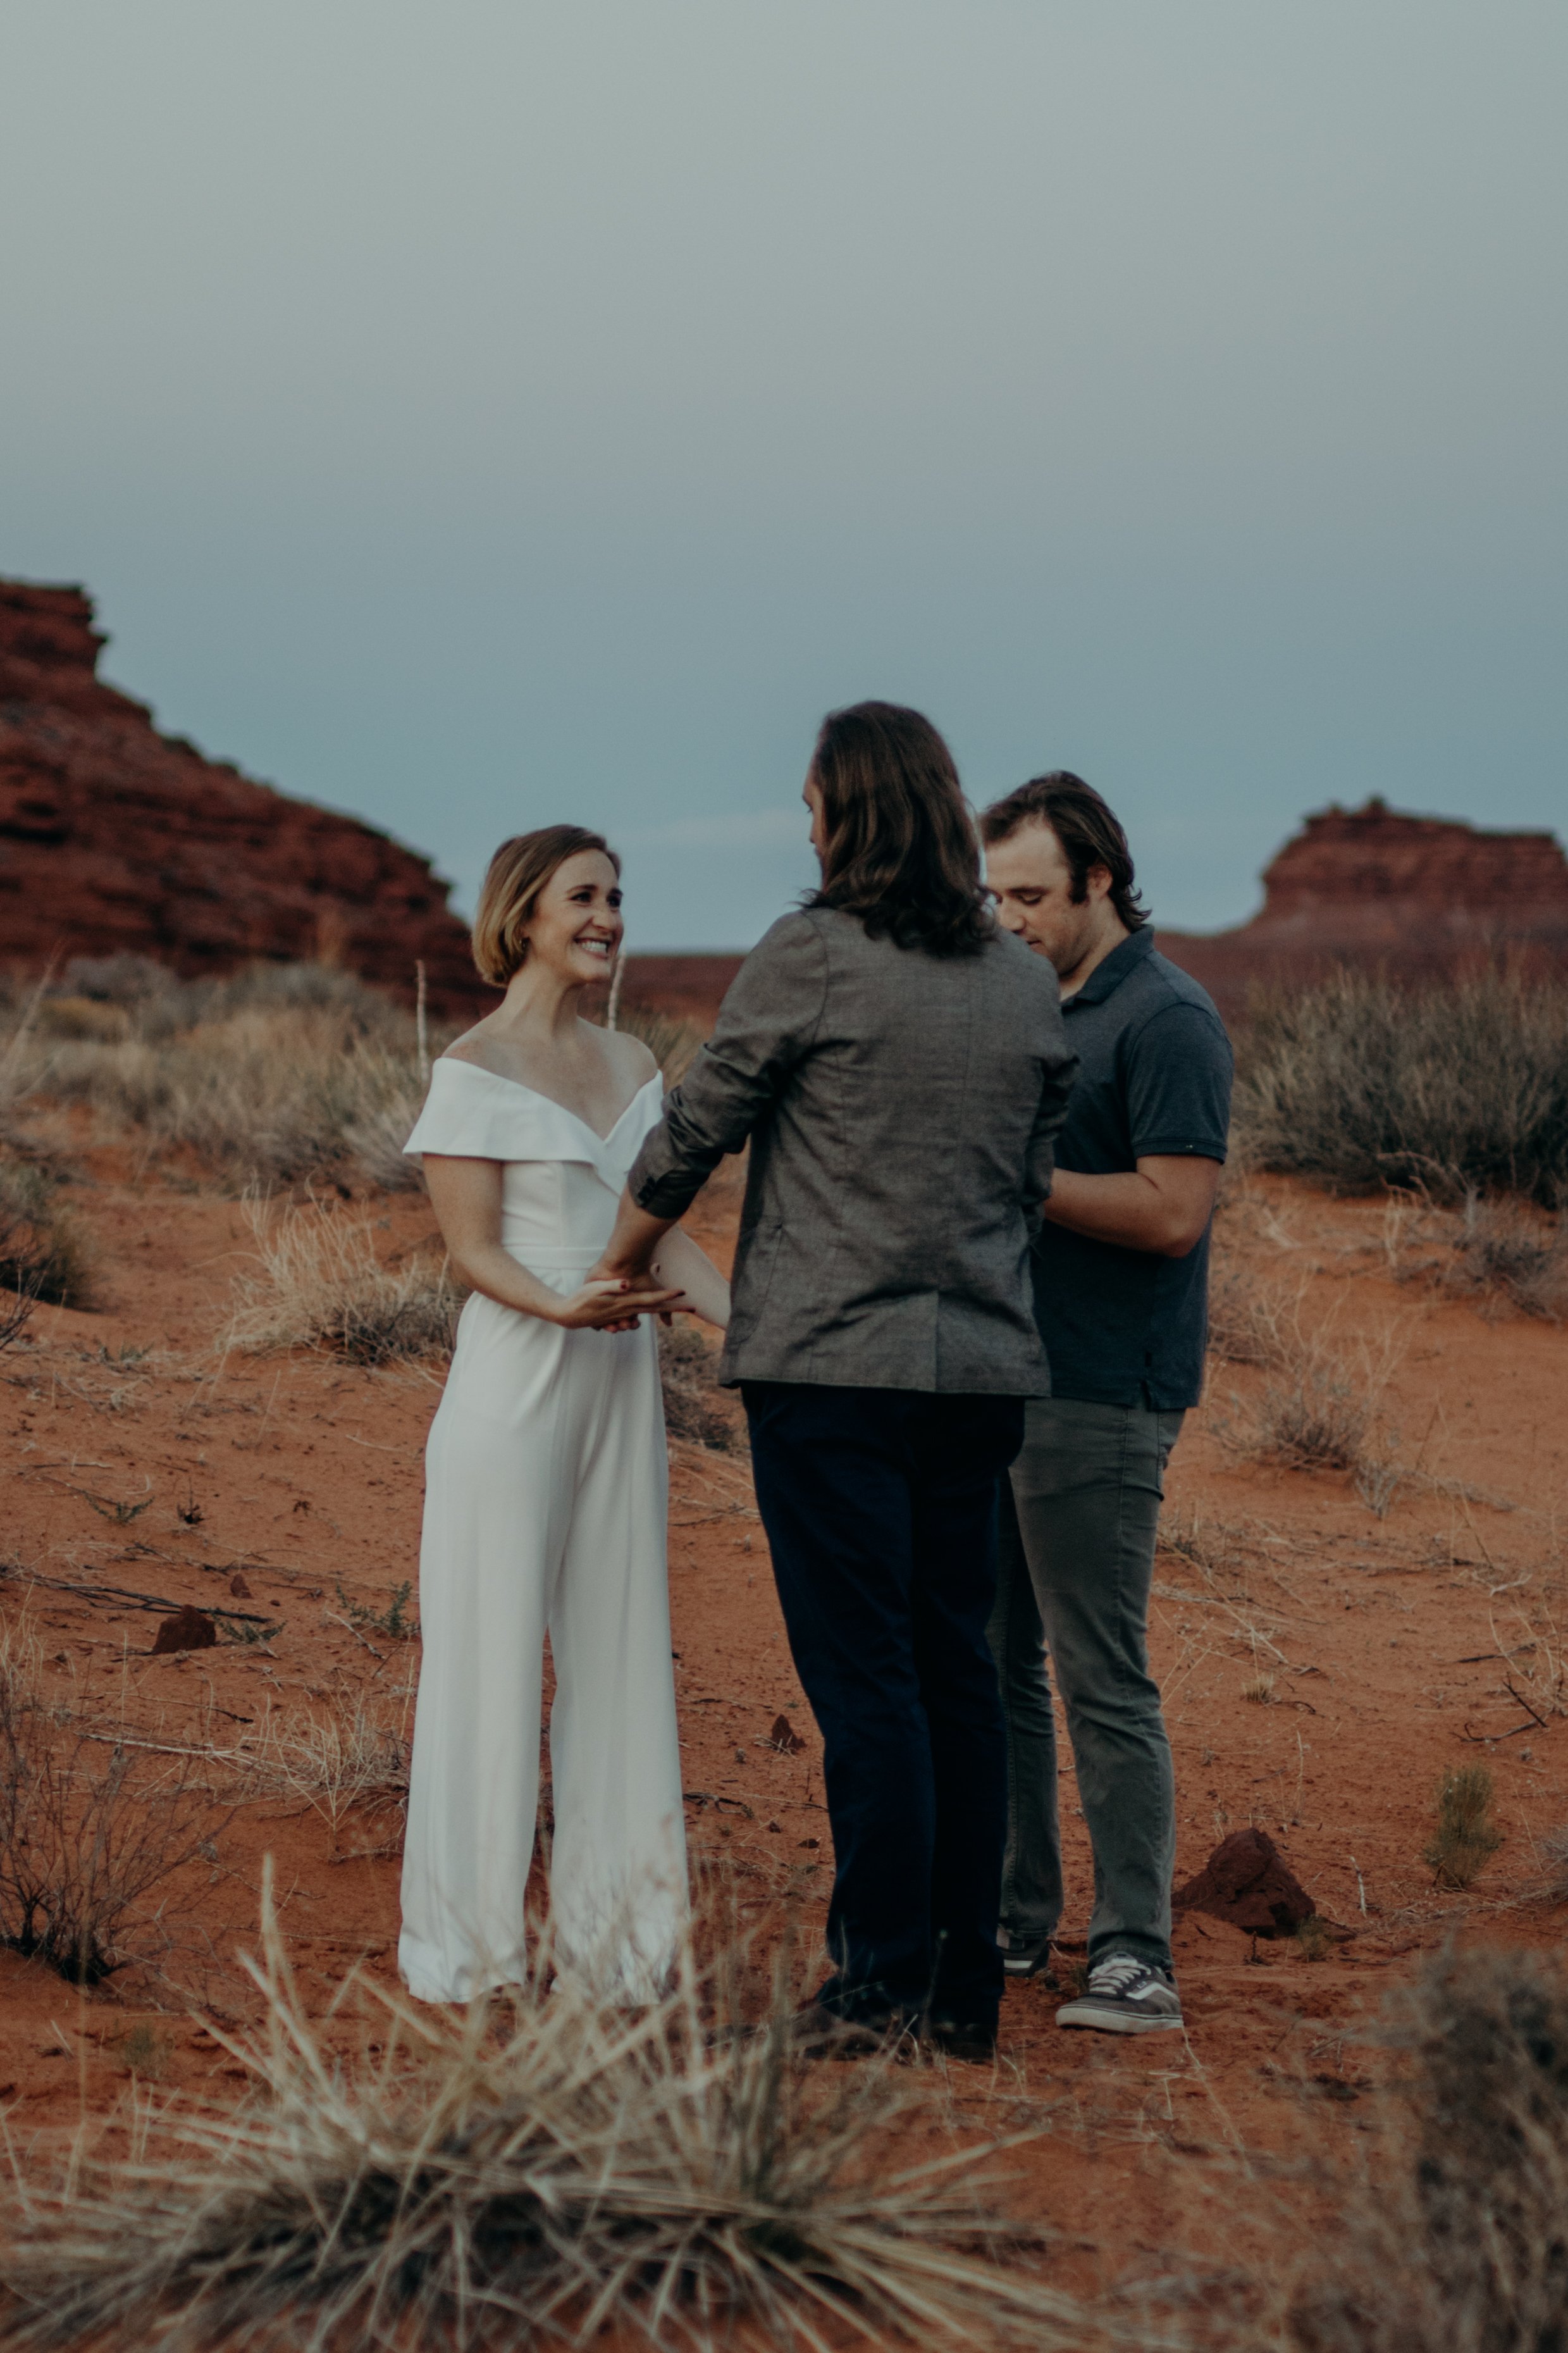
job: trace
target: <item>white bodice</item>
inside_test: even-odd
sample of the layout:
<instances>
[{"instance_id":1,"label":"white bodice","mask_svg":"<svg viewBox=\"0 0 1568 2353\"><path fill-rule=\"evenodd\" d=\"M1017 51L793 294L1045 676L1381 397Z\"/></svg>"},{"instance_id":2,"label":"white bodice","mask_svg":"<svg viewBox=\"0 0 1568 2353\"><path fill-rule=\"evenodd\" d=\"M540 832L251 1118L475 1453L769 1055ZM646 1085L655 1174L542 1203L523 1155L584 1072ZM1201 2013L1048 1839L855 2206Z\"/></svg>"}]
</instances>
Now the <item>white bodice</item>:
<instances>
[{"instance_id":1,"label":"white bodice","mask_svg":"<svg viewBox=\"0 0 1568 2353\"><path fill-rule=\"evenodd\" d=\"M657 1074L638 1091L606 1138L551 1097L467 1061L443 1055L433 1065L427 1100L404 1150L414 1157L427 1152L500 1161L503 1165L502 1243L512 1255L541 1272L566 1264L591 1265L611 1236L622 1187L641 1144L661 1117L662 1081Z\"/></svg>"}]
</instances>

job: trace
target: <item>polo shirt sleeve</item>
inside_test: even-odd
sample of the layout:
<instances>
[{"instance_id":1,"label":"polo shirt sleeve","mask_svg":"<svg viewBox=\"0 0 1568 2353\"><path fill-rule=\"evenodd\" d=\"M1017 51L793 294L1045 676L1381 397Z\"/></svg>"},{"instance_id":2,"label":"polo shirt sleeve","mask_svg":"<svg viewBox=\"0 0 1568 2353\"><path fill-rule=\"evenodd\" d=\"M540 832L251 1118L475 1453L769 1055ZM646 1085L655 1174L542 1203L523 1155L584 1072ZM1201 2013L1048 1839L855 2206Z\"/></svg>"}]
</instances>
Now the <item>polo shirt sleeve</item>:
<instances>
[{"instance_id":1,"label":"polo shirt sleeve","mask_svg":"<svg viewBox=\"0 0 1568 2353\"><path fill-rule=\"evenodd\" d=\"M1205 1008L1178 1001L1156 1010L1125 1043L1123 1074L1131 1144L1134 1157L1188 1155L1223 1162L1226 1160L1234 1060L1228 1039L1219 1018Z\"/></svg>"}]
</instances>

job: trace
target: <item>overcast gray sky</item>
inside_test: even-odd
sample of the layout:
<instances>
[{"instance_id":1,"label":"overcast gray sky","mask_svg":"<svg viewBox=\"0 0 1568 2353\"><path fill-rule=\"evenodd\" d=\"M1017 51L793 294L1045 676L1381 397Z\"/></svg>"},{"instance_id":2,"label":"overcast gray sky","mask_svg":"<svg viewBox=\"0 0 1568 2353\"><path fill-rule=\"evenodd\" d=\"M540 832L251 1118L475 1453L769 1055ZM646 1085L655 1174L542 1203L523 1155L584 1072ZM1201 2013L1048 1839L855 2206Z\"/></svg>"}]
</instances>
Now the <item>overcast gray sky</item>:
<instances>
[{"instance_id":1,"label":"overcast gray sky","mask_svg":"<svg viewBox=\"0 0 1568 2353\"><path fill-rule=\"evenodd\" d=\"M822 711L869 694L918 702L948 732L972 797L984 801L1047 765L1079 767L1124 815L1159 918L1207 928L1250 913L1258 869L1309 807L1367 796L1497 825L1563 825L1568 724L1564 270L1568 12L1558 0L12 0L0 30L0 571L87 583L112 635L106 672L154 704L159 723L290 791L361 813L435 855L465 905L498 838L561 817L604 824L626 852L634 944L748 944L807 879L799 779Z\"/></svg>"}]
</instances>

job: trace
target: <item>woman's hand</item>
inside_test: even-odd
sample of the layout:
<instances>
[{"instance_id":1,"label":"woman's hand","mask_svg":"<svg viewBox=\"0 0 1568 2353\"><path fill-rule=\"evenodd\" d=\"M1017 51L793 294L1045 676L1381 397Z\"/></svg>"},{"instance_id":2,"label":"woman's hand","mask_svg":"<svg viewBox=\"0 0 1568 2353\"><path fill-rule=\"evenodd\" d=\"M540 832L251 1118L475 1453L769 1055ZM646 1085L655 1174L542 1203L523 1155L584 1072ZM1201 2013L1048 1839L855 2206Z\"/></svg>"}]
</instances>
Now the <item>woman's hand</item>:
<instances>
[{"instance_id":1,"label":"woman's hand","mask_svg":"<svg viewBox=\"0 0 1568 2353\"><path fill-rule=\"evenodd\" d=\"M678 1290L655 1287L649 1277L636 1279L589 1280L574 1293L560 1298L547 1320L569 1330L602 1330L614 1333L635 1328L641 1315L650 1313L667 1314L684 1303L685 1294Z\"/></svg>"}]
</instances>

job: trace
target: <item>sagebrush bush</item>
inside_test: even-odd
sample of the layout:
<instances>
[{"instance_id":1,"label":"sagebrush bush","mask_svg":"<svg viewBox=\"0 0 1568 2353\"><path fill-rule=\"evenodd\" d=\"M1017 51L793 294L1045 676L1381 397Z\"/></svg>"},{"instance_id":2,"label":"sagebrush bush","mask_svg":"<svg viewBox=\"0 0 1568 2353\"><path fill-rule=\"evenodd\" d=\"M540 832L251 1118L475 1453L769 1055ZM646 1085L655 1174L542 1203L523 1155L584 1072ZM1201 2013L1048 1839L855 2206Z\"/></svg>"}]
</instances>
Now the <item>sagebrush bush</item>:
<instances>
[{"instance_id":1,"label":"sagebrush bush","mask_svg":"<svg viewBox=\"0 0 1568 2353\"><path fill-rule=\"evenodd\" d=\"M37 1645L13 1622L0 1638L0 1945L41 1961L72 1982L94 1987L134 1959L158 1958L163 1935L142 1910L150 1893L198 1858L208 1858L220 1817L196 1777L196 1760L152 1757L103 1737L49 1703L42 1691Z\"/></svg>"},{"instance_id":2,"label":"sagebrush bush","mask_svg":"<svg viewBox=\"0 0 1568 2353\"><path fill-rule=\"evenodd\" d=\"M1445 1769L1436 1790L1434 1830L1423 1854L1440 1883L1458 1891L1468 1887L1504 1841L1493 1818L1494 1780L1489 1770L1481 1764Z\"/></svg>"},{"instance_id":3,"label":"sagebrush bush","mask_svg":"<svg viewBox=\"0 0 1568 2353\"><path fill-rule=\"evenodd\" d=\"M1485 1948L1440 1955L1386 2006L1381 2038L1404 2058L1405 2073L1391 2095L1377 2151L1375 2184L1355 2183L1292 2299L1284 2336L1305 2353L1546 2353L1568 2341L1568 1983L1557 1957Z\"/></svg>"},{"instance_id":4,"label":"sagebrush bush","mask_svg":"<svg viewBox=\"0 0 1568 2353\"><path fill-rule=\"evenodd\" d=\"M899 2164L897 2128L940 2116L891 2052L847 2067L806 2068L795 2049L787 1947L759 2018L736 2003L752 1974L731 1950L705 1970L689 1957L672 1998L642 2012L601 2006L564 1970L553 1982L547 1936L529 1983L462 2013L363 1984L366 2044L359 2064L330 2052L299 1999L269 1916L264 1923L266 2030L244 2044L214 2029L253 2075L253 2098L227 2114L168 2102L143 2114L129 2158L107 2134L96 2148L80 2141L50 2185L35 2156L0 2236L5 2341L20 2348L154 2343L165 2353L217 2353L217 2348L511 2348L538 2341L588 2345L612 2330L659 2346L775 2343L991 2342L995 2324L1025 2322L1037 2348L1081 2345L1080 2312L1070 2298L985 2260L1022 2236L1000 2219L984 2145ZM348 1994L334 2006L333 2043L340 2052Z\"/></svg>"},{"instance_id":5,"label":"sagebrush bush","mask_svg":"<svg viewBox=\"0 0 1568 2353\"><path fill-rule=\"evenodd\" d=\"M724 1393L717 1386L718 1350L689 1319L679 1318L669 1326L657 1326L667 1431L672 1438L688 1440L717 1451L744 1451L743 1430L721 1402Z\"/></svg>"},{"instance_id":6,"label":"sagebrush bush","mask_svg":"<svg viewBox=\"0 0 1568 2353\"><path fill-rule=\"evenodd\" d=\"M1490 970L1450 981L1406 987L1388 978L1342 971L1314 987L1258 992L1241 1039L1234 1117L1238 1141L1257 1164L1355 1191L1397 1182L1517 1192L1552 1208L1568 1195L1568 981Z\"/></svg>"},{"instance_id":7,"label":"sagebrush bush","mask_svg":"<svg viewBox=\"0 0 1568 2353\"><path fill-rule=\"evenodd\" d=\"M1340 1345L1327 1329L1311 1330L1304 1324L1305 1285L1254 1285L1242 1271L1223 1263L1218 1313L1210 1329L1210 1350L1226 1360L1261 1368L1268 1375L1261 1389L1242 1406L1239 1419L1222 1417L1215 1427L1223 1442L1256 1458L1296 1470L1352 1472L1363 1478L1377 1472L1376 1488L1397 1472L1376 1443L1380 1408L1398 1349L1391 1333L1379 1351L1364 1342Z\"/></svg>"},{"instance_id":8,"label":"sagebrush bush","mask_svg":"<svg viewBox=\"0 0 1568 2353\"><path fill-rule=\"evenodd\" d=\"M81 1231L63 1197L58 1178L38 1164L16 1157L0 1156L0 1288L26 1297L79 1308L92 1304L95 1286L93 1262Z\"/></svg>"},{"instance_id":9,"label":"sagebrush bush","mask_svg":"<svg viewBox=\"0 0 1568 2353\"><path fill-rule=\"evenodd\" d=\"M67 969L64 995L46 996L28 1010L26 1031L11 1057L16 1098L89 1104L115 1125L134 1127L162 1148L187 1147L215 1166L286 1185L323 1174L392 1187L417 1187L419 1168L400 1154L423 1097L414 1021L389 999L352 975L318 965L259 965L218 981L184 982L139 957L78 961Z\"/></svg>"},{"instance_id":10,"label":"sagebrush bush","mask_svg":"<svg viewBox=\"0 0 1568 2353\"><path fill-rule=\"evenodd\" d=\"M1453 1256L1441 1276L1445 1289L1500 1297L1527 1314L1557 1321L1568 1309L1568 1232L1507 1199L1487 1199L1472 1192L1467 1195L1453 1234Z\"/></svg>"}]
</instances>

